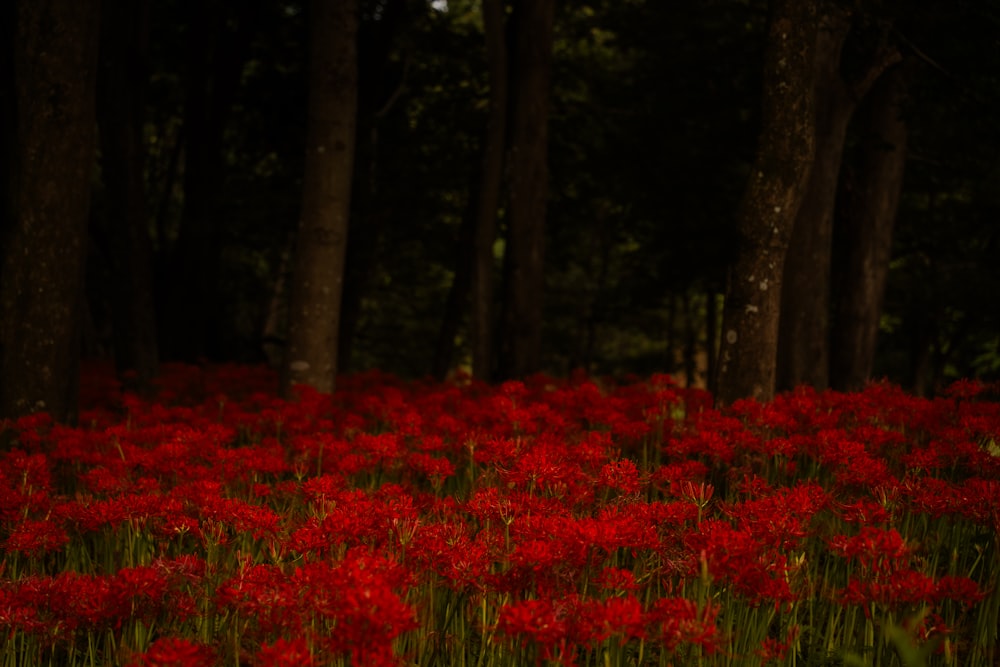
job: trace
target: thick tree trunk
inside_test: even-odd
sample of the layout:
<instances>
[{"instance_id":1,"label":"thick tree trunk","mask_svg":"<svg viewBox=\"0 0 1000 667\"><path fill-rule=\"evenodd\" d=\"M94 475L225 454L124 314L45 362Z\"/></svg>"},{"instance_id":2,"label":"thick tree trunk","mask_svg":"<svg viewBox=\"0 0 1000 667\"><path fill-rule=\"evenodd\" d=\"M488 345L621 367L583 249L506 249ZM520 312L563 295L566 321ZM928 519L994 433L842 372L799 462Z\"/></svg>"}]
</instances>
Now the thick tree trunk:
<instances>
[{"instance_id":1,"label":"thick tree trunk","mask_svg":"<svg viewBox=\"0 0 1000 667\"><path fill-rule=\"evenodd\" d=\"M540 370L543 314L545 225L548 186L547 143L555 0L517 0L511 19L514 37L510 76L513 101L510 123L510 197L507 244L505 258L504 308L502 321L501 372L504 377L523 377Z\"/></svg>"},{"instance_id":2,"label":"thick tree trunk","mask_svg":"<svg viewBox=\"0 0 1000 667\"><path fill-rule=\"evenodd\" d=\"M95 95L101 4L96 0L52 0L45 2L23 1L3 11L13 22L13 40L0 48L13 48L13 61L6 64L6 78L13 77L13 109L8 101L5 114L13 116L6 146L5 189L8 196L2 219L2 269L0 287L0 417L13 417L44 410L58 420L75 420L79 382L78 371L82 294L91 180L95 165Z\"/></svg>"},{"instance_id":3,"label":"thick tree trunk","mask_svg":"<svg viewBox=\"0 0 1000 667\"><path fill-rule=\"evenodd\" d=\"M846 251L835 310L835 325L832 332L831 383L835 389L847 391L860 389L871 378L883 299L891 255L893 229L902 189L908 133L903 107L907 93L905 66L899 65L885 72L872 91L868 107L867 127L861 149L861 159L854 187L846 192L847 203L838 219L838 234Z\"/></svg>"},{"instance_id":4,"label":"thick tree trunk","mask_svg":"<svg viewBox=\"0 0 1000 667\"><path fill-rule=\"evenodd\" d=\"M117 372L131 389L146 393L159 367L153 292L152 249L148 227L144 175L145 154L143 140L144 95L148 74L146 70L149 9L148 0L103 0L102 16L100 68L98 78L98 122L100 131L101 167L106 194L113 285L111 294L114 349Z\"/></svg>"},{"instance_id":5,"label":"thick tree trunk","mask_svg":"<svg viewBox=\"0 0 1000 667\"><path fill-rule=\"evenodd\" d=\"M287 397L294 385L305 384L324 392L333 392L337 370L338 332L353 170L358 88L357 39L359 17L358 0L335 2L316 0L310 6L310 97L302 210L298 236L289 315L289 343L282 375L282 391Z\"/></svg>"},{"instance_id":6,"label":"thick tree trunk","mask_svg":"<svg viewBox=\"0 0 1000 667\"><path fill-rule=\"evenodd\" d=\"M484 145L481 179L478 191L475 230L475 256L473 265L470 328L472 347L472 371L475 378L485 381L493 380L494 344L494 278L495 264L493 248L496 237L497 218L503 183L504 150L506 139L506 117L508 102L508 60L504 27L504 0L483 0L482 7L490 87L490 95L486 137Z\"/></svg>"},{"instance_id":7,"label":"thick tree trunk","mask_svg":"<svg viewBox=\"0 0 1000 667\"><path fill-rule=\"evenodd\" d=\"M762 126L756 156L738 214L738 225L741 243L736 262L731 269L723 318L716 400L721 405L727 405L740 398L750 397L763 401L770 400L774 394L781 284L785 258L795 219L807 185L815 150L815 73L814 54L818 35L817 0L777 0L773 3L764 70Z\"/></svg>"}]
</instances>

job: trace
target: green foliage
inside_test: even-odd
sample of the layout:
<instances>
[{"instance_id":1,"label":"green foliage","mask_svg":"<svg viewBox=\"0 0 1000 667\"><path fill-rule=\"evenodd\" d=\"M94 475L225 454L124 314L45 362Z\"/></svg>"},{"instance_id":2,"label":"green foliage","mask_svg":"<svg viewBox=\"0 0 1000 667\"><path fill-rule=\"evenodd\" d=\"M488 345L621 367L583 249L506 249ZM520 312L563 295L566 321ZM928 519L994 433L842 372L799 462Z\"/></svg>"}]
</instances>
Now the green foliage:
<instances>
[{"instance_id":1,"label":"green foliage","mask_svg":"<svg viewBox=\"0 0 1000 667\"><path fill-rule=\"evenodd\" d=\"M929 613L929 609L925 608L902 624L889 623L884 630L885 640L893 647L902 667L928 667L930 663L930 658L940 646L942 638L939 636L927 641L920 641L914 629L921 625ZM845 652L842 664L846 667L871 667L872 663L851 652Z\"/></svg>"}]
</instances>

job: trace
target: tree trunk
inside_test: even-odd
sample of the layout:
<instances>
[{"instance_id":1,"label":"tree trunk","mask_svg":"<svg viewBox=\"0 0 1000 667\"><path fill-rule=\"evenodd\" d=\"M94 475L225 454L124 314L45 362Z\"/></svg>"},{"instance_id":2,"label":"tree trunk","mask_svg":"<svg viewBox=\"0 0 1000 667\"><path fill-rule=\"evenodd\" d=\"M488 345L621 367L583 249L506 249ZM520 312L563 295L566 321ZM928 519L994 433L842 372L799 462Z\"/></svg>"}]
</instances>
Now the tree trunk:
<instances>
[{"instance_id":1,"label":"tree trunk","mask_svg":"<svg viewBox=\"0 0 1000 667\"><path fill-rule=\"evenodd\" d=\"M715 290L710 286L706 294L706 349L707 361L705 378L708 389L714 392L718 356L719 334L719 300Z\"/></svg>"},{"instance_id":2,"label":"tree trunk","mask_svg":"<svg viewBox=\"0 0 1000 667\"><path fill-rule=\"evenodd\" d=\"M824 390L828 384L828 324L831 252L834 206L847 127L855 106L840 74L842 48L850 26L845 12L822 15L816 54L816 152L809 182L795 221L783 272L779 329L776 388L783 391L804 383Z\"/></svg>"},{"instance_id":3,"label":"tree trunk","mask_svg":"<svg viewBox=\"0 0 1000 667\"><path fill-rule=\"evenodd\" d=\"M183 181L184 203L177 239L167 262L167 275L159 277L165 282L161 320L161 343L164 357L190 362L220 356L218 333L219 316L218 273L222 248L219 195L224 185L223 137L239 85L250 37L253 3L244 1L211 0L190 5L190 35L183 123L184 141Z\"/></svg>"},{"instance_id":4,"label":"tree trunk","mask_svg":"<svg viewBox=\"0 0 1000 667\"><path fill-rule=\"evenodd\" d=\"M478 179L471 189L470 206L460 232L458 261L435 351L433 375L443 379L450 368L454 351L454 340L471 291L470 334L472 342L473 376L486 381L492 379L493 247L496 235L496 221L503 184L503 168L507 104L507 51L505 41L503 0L484 0L482 7L490 90L487 124Z\"/></svg>"},{"instance_id":5,"label":"tree trunk","mask_svg":"<svg viewBox=\"0 0 1000 667\"><path fill-rule=\"evenodd\" d=\"M359 26L359 59L358 100L351 213L341 301L338 341L338 372L344 372L350 369L354 337L360 320L362 300L370 285L376 264L379 240L384 222L390 216L386 209L385 198L378 195L379 120L390 111L405 89L405 65L398 85L387 97L383 88L388 74L393 67L390 58L400 25L407 21L406 0L391 0L383 4L378 20Z\"/></svg>"},{"instance_id":6,"label":"tree trunk","mask_svg":"<svg viewBox=\"0 0 1000 667\"><path fill-rule=\"evenodd\" d=\"M130 389L144 393L149 391L158 366L158 354L153 290L152 251L146 207L143 126L145 99L149 0L104 0L102 10L100 64L97 95L101 153L101 170L107 197L107 216L113 285L111 297L114 349L117 372Z\"/></svg>"},{"instance_id":7,"label":"tree trunk","mask_svg":"<svg viewBox=\"0 0 1000 667\"><path fill-rule=\"evenodd\" d=\"M495 263L493 249L496 236L497 218L503 183L504 148L506 140L506 117L508 102L508 59L504 27L504 0L483 0L482 7L490 88L487 130L484 146L481 179L478 191L475 230L475 255L472 274L472 288L470 330L472 346L472 371L475 378L485 381L493 380L494 282Z\"/></svg>"},{"instance_id":8,"label":"tree trunk","mask_svg":"<svg viewBox=\"0 0 1000 667\"><path fill-rule=\"evenodd\" d=\"M832 332L831 383L837 390L850 391L860 389L872 376L880 317L891 255L893 230L903 184L908 133L903 108L907 93L905 66L899 65L885 72L871 93L866 121L867 125L855 187L846 192L848 202L838 220L839 231L846 253L835 310L835 325Z\"/></svg>"},{"instance_id":9,"label":"tree trunk","mask_svg":"<svg viewBox=\"0 0 1000 667\"><path fill-rule=\"evenodd\" d=\"M358 0L329 1L315 0L310 6L310 94L302 209L297 242L289 317L289 345L282 375L282 391L287 397L295 384L309 385L322 392L333 392L337 370L338 333L354 155L358 85L357 38L359 19Z\"/></svg>"},{"instance_id":10,"label":"tree trunk","mask_svg":"<svg viewBox=\"0 0 1000 667\"><path fill-rule=\"evenodd\" d=\"M456 340L469 299L470 287L470 280L475 260L475 233L476 219L471 211L466 211L461 222L457 242L456 265L434 349L431 372L432 376L442 381L446 378L453 364Z\"/></svg>"},{"instance_id":11,"label":"tree trunk","mask_svg":"<svg viewBox=\"0 0 1000 667\"><path fill-rule=\"evenodd\" d=\"M858 103L886 68L900 57L898 52L882 44L872 56L866 68L850 83L843 78L842 52L851 25L848 13L831 6L821 17L816 54L817 80L816 100L817 126L816 154L808 186L796 219L785 264L782 289L777 368L777 389L790 389L805 383L821 390L829 386L830 308L831 260L835 206L847 129Z\"/></svg>"},{"instance_id":12,"label":"tree trunk","mask_svg":"<svg viewBox=\"0 0 1000 667\"><path fill-rule=\"evenodd\" d=\"M13 33L13 61L5 64L5 88L15 93L4 110L13 124L2 129L8 134L4 187L7 195L2 222L2 271L0 281L0 417L13 417L44 410L58 420L74 421L77 410L81 312L91 180L95 164L95 95L101 4L96 0L52 0L45 2L18 2L2 11L14 22L4 29Z\"/></svg>"},{"instance_id":13,"label":"tree trunk","mask_svg":"<svg viewBox=\"0 0 1000 667\"><path fill-rule=\"evenodd\" d=\"M740 398L749 397L762 401L770 400L774 393L782 272L793 225L807 185L815 150L815 73L814 54L818 35L817 0L774 0L764 67L762 125L756 156L738 214L738 226L741 242L736 261L730 271L723 319L716 401L721 405L727 405Z\"/></svg>"},{"instance_id":14,"label":"tree trunk","mask_svg":"<svg viewBox=\"0 0 1000 667\"><path fill-rule=\"evenodd\" d=\"M504 307L502 323L501 372L506 377L523 377L540 370L543 314L545 221L548 187L547 143L555 0L516 0L511 18L513 29L513 45L511 75L512 110L510 120L510 198L505 266Z\"/></svg>"}]
</instances>

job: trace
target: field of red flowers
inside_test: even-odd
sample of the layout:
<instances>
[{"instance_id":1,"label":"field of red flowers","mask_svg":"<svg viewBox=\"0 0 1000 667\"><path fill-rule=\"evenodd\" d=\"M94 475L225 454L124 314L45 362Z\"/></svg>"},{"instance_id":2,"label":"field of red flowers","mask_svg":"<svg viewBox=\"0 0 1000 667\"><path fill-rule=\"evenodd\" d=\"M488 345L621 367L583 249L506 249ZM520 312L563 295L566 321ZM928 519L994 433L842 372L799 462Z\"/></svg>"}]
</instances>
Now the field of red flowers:
<instances>
[{"instance_id":1,"label":"field of red flowers","mask_svg":"<svg viewBox=\"0 0 1000 667\"><path fill-rule=\"evenodd\" d=\"M37 415L6 424L0 453L0 667L51 665L209 666L348 665L492 666L549 665L930 665L993 667L999 663L1000 406L994 389L963 381L935 400L913 398L883 383L856 394L797 391L764 406L749 401L718 412L705 392L679 389L664 377L624 382L540 378L490 388L461 378L449 383L405 382L373 372L343 379L333 397L305 391L292 403L275 398L270 370L244 367L199 368L168 367L155 403L122 393L109 372L87 372L80 426L70 429Z\"/></svg>"}]
</instances>

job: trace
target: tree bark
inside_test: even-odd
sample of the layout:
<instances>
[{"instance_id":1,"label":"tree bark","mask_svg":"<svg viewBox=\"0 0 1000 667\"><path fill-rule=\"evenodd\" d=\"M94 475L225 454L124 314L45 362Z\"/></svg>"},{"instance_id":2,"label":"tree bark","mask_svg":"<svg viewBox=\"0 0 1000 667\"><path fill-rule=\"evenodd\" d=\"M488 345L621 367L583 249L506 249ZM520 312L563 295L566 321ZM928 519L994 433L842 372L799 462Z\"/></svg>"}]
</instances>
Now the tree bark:
<instances>
[{"instance_id":1,"label":"tree bark","mask_svg":"<svg viewBox=\"0 0 1000 667\"><path fill-rule=\"evenodd\" d=\"M907 94L906 70L904 65L896 65L882 76L871 93L866 121L867 127L861 147L861 161L853 187L845 190L846 204L837 220L846 253L836 301L831 356L831 385L838 390L849 391L861 389L872 376L880 318L892 247L893 229L902 189L907 149L908 130L903 108Z\"/></svg>"},{"instance_id":2,"label":"tree bark","mask_svg":"<svg viewBox=\"0 0 1000 667\"><path fill-rule=\"evenodd\" d=\"M310 91L302 210L297 242L289 317L289 344L282 375L282 391L287 397L295 384L306 384L322 392L333 392L337 370L338 333L353 169L358 91L357 38L359 20L358 0L329 1L316 0L310 6Z\"/></svg>"},{"instance_id":3,"label":"tree bark","mask_svg":"<svg viewBox=\"0 0 1000 667\"><path fill-rule=\"evenodd\" d=\"M842 55L845 41L851 28L850 17L845 10L829 5L821 17L816 54L817 81L816 100L816 153L806 193L797 215L785 263L781 300L777 369L777 388L783 390L806 384L821 390L829 386L830 308L831 261L835 207L844 148L848 126L858 104L885 69L900 58L898 52L883 45L874 53L865 70L849 83L843 78Z\"/></svg>"},{"instance_id":4,"label":"tree bark","mask_svg":"<svg viewBox=\"0 0 1000 667\"><path fill-rule=\"evenodd\" d=\"M13 40L2 47L13 48L13 59L4 65L14 95L4 112L14 124L3 131L13 131L6 141L5 191L8 196L2 219L2 270L0 280L0 417L13 417L44 410L57 420L75 421L79 384L78 371L82 296L91 180L95 165L95 96L101 3L96 0L51 0L15 3L3 11L12 22Z\"/></svg>"},{"instance_id":5,"label":"tree bark","mask_svg":"<svg viewBox=\"0 0 1000 667\"><path fill-rule=\"evenodd\" d=\"M503 183L504 148L506 140L506 116L508 104L508 57L505 38L504 0L483 0L482 7L490 88L486 138L484 146L481 180L477 197L471 303L470 336L472 343L472 373L475 378L485 381L493 380L494 340L494 278L495 264L493 248L496 237L497 218Z\"/></svg>"},{"instance_id":6,"label":"tree bark","mask_svg":"<svg viewBox=\"0 0 1000 667\"><path fill-rule=\"evenodd\" d=\"M145 393L149 391L158 366L155 307L153 293L152 248L148 227L144 174L145 155L143 138L149 10L148 0L104 0L102 10L100 61L97 98L101 153L101 171L107 197L107 215L113 285L111 297L114 351L117 372L130 389Z\"/></svg>"},{"instance_id":7,"label":"tree bark","mask_svg":"<svg viewBox=\"0 0 1000 667\"><path fill-rule=\"evenodd\" d=\"M746 396L766 402L774 396L781 284L785 258L795 219L806 188L815 152L815 70L814 55L818 35L817 0L774 0L764 65L762 124L757 152L748 184L741 202L737 220L741 243L736 260L730 271L723 319L716 401L722 406Z\"/></svg>"},{"instance_id":8,"label":"tree bark","mask_svg":"<svg viewBox=\"0 0 1000 667\"><path fill-rule=\"evenodd\" d=\"M820 19L820 29L816 52L816 154L807 188L795 221L783 272L779 328L776 388L783 391L805 383L824 390L828 383L828 347L830 263L834 209L839 175L847 129L855 105L840 74L842 48L850 27L846 12L826 13Z\"/></svg>"},{"instance_id":9,"label":"tree bark","mask_svg":"<svg viewBox=\"0 0 1000 667\"><path fill-rule=\"evenodd\" d=\"M523 377L541 370L541 354L543 313L545 224L548 186L547 143L555 0L516 0L511 18L513 25L513 45L511 75L512 112L510 119L510 198L504 272L505 276L501 350L501 375L512 378Z\"/></svg>"}]
</instances>

